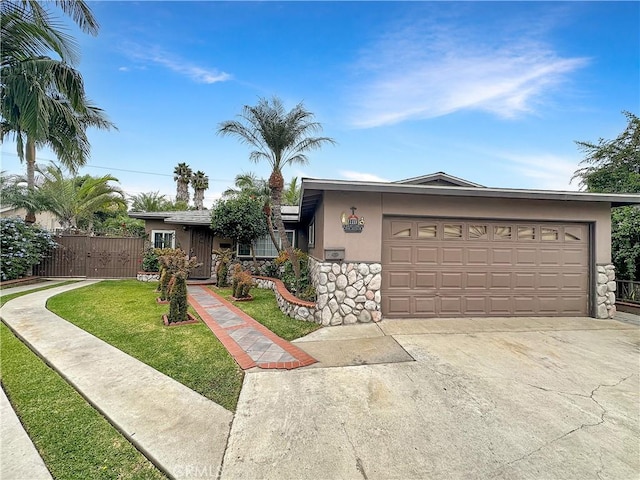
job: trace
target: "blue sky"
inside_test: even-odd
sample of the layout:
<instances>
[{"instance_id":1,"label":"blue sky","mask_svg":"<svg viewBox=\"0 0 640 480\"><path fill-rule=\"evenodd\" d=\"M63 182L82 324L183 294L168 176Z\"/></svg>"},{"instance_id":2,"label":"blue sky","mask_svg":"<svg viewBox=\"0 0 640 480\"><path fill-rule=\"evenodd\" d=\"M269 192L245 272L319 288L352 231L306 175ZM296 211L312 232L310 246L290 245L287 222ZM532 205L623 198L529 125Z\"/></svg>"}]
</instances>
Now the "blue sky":
<instances>
[{"instance_id":1,"label":"blue sky","mask_svg":"<svg viewBox=\"0 0 640 480\"><path fill-rule=\"evenodd\" d=\"M102 27L96 38L71 29L81 46L82 60L78 67L84 76L88 97L104 109L119 131L91 131L92 157L81 173L116 175L127 194L155 191L174 197L173 167L182 161L210 176L210 187L204 203L208 206L244 171L268 177L269 165L248 162L249 149L232 138L216 135L217 125L238 115L245 104L254 105L260 97L279 96L289 108L302 101L337 144L311 153L309 165L286 168L284 176L363 180L396 180L441 171L487 186L542 189L576 190L578 185L568 183L582 156L573 141L615 137L627 126L622 110L640 113L640 2L461 2L195 2L89 2ZM15 146L8 142L2 145L2 169L14 174L23 170L15 155ZM52 153L42 150L38 159L54 159Z\"/></svg>"}]
</instances>

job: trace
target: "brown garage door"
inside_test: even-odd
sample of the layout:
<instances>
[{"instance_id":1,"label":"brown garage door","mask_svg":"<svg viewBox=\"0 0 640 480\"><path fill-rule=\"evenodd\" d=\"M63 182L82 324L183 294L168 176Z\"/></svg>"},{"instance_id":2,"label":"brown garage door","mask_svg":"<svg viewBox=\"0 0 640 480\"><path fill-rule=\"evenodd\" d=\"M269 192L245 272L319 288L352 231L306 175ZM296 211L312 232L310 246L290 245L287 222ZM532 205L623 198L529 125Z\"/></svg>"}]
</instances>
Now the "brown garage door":
<instances>
[{"instance_id":1,"label":"brown garage door","mask_svg":"<svg viewBox=\"0 0 640 480\"><path fill-rule=\"evenodd\" d=\"M589 270L588 224L533 223L486 220L467 220L385 217L383 221L382 282L382 311L386 317L534 316L586 316L588 312Z\"/></svg>"}]
</instances>

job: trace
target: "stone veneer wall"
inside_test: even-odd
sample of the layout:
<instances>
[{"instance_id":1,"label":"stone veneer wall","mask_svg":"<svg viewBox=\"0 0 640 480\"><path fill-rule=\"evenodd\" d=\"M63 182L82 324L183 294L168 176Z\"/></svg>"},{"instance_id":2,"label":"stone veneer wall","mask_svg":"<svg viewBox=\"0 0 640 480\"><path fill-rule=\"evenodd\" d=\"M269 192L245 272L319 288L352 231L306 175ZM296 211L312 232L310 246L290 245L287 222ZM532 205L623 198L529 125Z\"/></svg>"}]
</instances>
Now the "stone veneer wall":
<instances>
[{"instance_id":1,"label":"stone veneer wall","mask_svg":"<svg viewBox=\"0 0 640 480\"><path fill-rule=\"evenodd\" d=\"M268 277L253 276L258 288L272 289L274 291L280 310L285 314L292 318L303 321L316 322L316 303L304 301L295 297L287 289L281 280Z\"/></svg>"},{"instance_id":2,"label":"stone veneer wall","mask_svg":"<svg viewBox=\"0 0 640 480\"><path fill-rule=\"evenodd\" d=\"M602 265L597 265L596 295L597 301L597 305L596 318L602 319L613 318L616 312L615 299L616 284L615 279L615 267L611 264L606 264Z\"/></svg>"},{"instance_id":3,"label":"stone veneer wall","mask_svg":"<svg viewBox=\"0 0 640 480\"><path fill-rule=\"evenodd\" d=\"M381 272L382 268L380 263L348 262L322 262L310 257L310 268L312 281L317 293L315 320L325 326L332 325L377 322L382 319L381 306Z\"/></svg>"},{"instance_id":4,"label":"stone veneer wall","mask_svg":"<svg viewBox=\"0 0 640 480\"><path fill-rule=\"evenodd\" d=\"M138 281L147 282L154 282L159 281L160 275L158 272L138 272L137 275L137 279Z\"/></svg>"},{"instance_id":5,"label":"stone veneer wall","mask_svg":"<svg viewBox=\"0 0 640 480\"><path fill-rule=\"evenodd\" d=\"M233 266L234 264L239 263L245 271L249 271L253 275L259 275L264 272L264 268L268 265L271 266L273 263L273 259L266 260L262 259L257 260L260 271L256 271L255 268L254 263L252 259L242 259L234 258L231 263L229 267L229 276L228 280L231 281L231 277ZM210 278L214 280L212 281L217 282L217 274L216 274L218 263L218 255L212 253L212 266Z\"/></svg>"}]
</instances>

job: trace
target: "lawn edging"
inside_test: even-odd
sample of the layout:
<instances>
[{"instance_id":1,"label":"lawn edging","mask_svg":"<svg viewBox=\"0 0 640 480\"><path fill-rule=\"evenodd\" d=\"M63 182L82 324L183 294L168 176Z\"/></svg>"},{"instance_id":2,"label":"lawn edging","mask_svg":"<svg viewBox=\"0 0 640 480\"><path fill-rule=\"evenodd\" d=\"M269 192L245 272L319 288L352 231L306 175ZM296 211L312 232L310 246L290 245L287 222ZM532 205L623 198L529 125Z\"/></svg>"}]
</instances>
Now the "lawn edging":
<instances>
[{"instance_id":1,"label":"lawn edging","mask_svg":"<svg viewBox=\"0 0 640 480\"><path fill-rule=\"evenodd\" d=\"M284 314L294 319L304 321L316 323L315 316L317 309L316 303L302 300L296 297L288 291L283 282L276 278L260 276L253 276L258 288L265 289L270 289L274 291L279 308Z\"/></svg>"}]
</instances>

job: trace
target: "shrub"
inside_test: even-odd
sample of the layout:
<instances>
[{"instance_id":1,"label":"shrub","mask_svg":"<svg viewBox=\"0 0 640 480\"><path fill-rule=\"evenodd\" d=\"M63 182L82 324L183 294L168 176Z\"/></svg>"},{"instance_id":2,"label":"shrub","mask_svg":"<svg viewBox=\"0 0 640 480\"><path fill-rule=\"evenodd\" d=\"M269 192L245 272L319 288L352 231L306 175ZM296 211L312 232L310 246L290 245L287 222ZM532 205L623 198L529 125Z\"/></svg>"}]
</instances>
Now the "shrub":
<instances>
[{"instance_id":1,"label":"shrub","mask_svg":"<svg viewBox=\"0 0 640 480\"><path fill-rule=\"evenodd\" d=\"M158 256L155 249L149 245L145 248L143 256L142 265L142 270L145 272L158 272L160 267L159 263Z\"/></svg>"},{"instance_id":2,"label":"shrub","mask_svg":"<svg viewBox=\"0 0 640 480\"><path fill-rule=\"evenodd\" d=\"M15 279L25 275L31 268L42 260L50 249L57 246L56 242L52 240L50 233L35 225L27 225L21 218L1 218L0 223L0 276L2 281Z\"/></svg>"},{"instance_id":3,"label":"shrub","mask_svg":"<svg viewBox=\"0 0 640 480\"><path fill-rule=\"evenodd\" d=\"M315 301L316 297L316 292L311 282L310 273L309 258L307 254L296 248L296 254L300 267L301 274L298 283L296 280L293 266L286 251L282 251L275 260L275 264L279 266L280 278L288 290L297 297L303 300Z\"/></svg>"},{"instance_id":4,"label":"shrub","mask_svg":"<svg viewBox=\"0 0 640 480\"><path fill-rule=\"evenodd\" d=\"M217 256L216 279L216 283L218 287L224 287L228 286L228 277L229 267L233 257L233 253L231 249L219 249L213 251Z\"/></svg>"},{"instance_id":5,"label":"shrub","mask_svg":"<svg viewBox=\"0 0 640 480\"><path fill-rule=\"evenodd\" d=\"M234 271L232 280L232 293L233 297L237 299L248 298L250 290L253 286L253 279L250 273L246 271L237 263L234 267Z\"/></svg>"},{"instance_id":6,"label":"shrub","mask_svg":"<svg viewBox=\"0 0 640 480\"><path fill-rule=\"evenodd\" d=\"M170 308L168 318L169 323L173 323L185 321L188 319L187 312L188 307L187 294L186 278L181 275L177 275L173 277L174 283L171 289L170 300Z\"/></svg>"},{"instance_id":7,"label":"shrub","mask_svg":"<svg viewBox=\"0 0 640 480\"><path fill-rule=\"evenodd\" d=\"M170 309L168 317L169 323L183 322L188 320L187 311L188 306L186 280L189 274L193 269L200 265L197 261L196 257L189 258L184 251L180 249L176 249L159 258L166 270L165 277L170 273L173 284L169 288Z\"/></svg>"}]
</instances>

